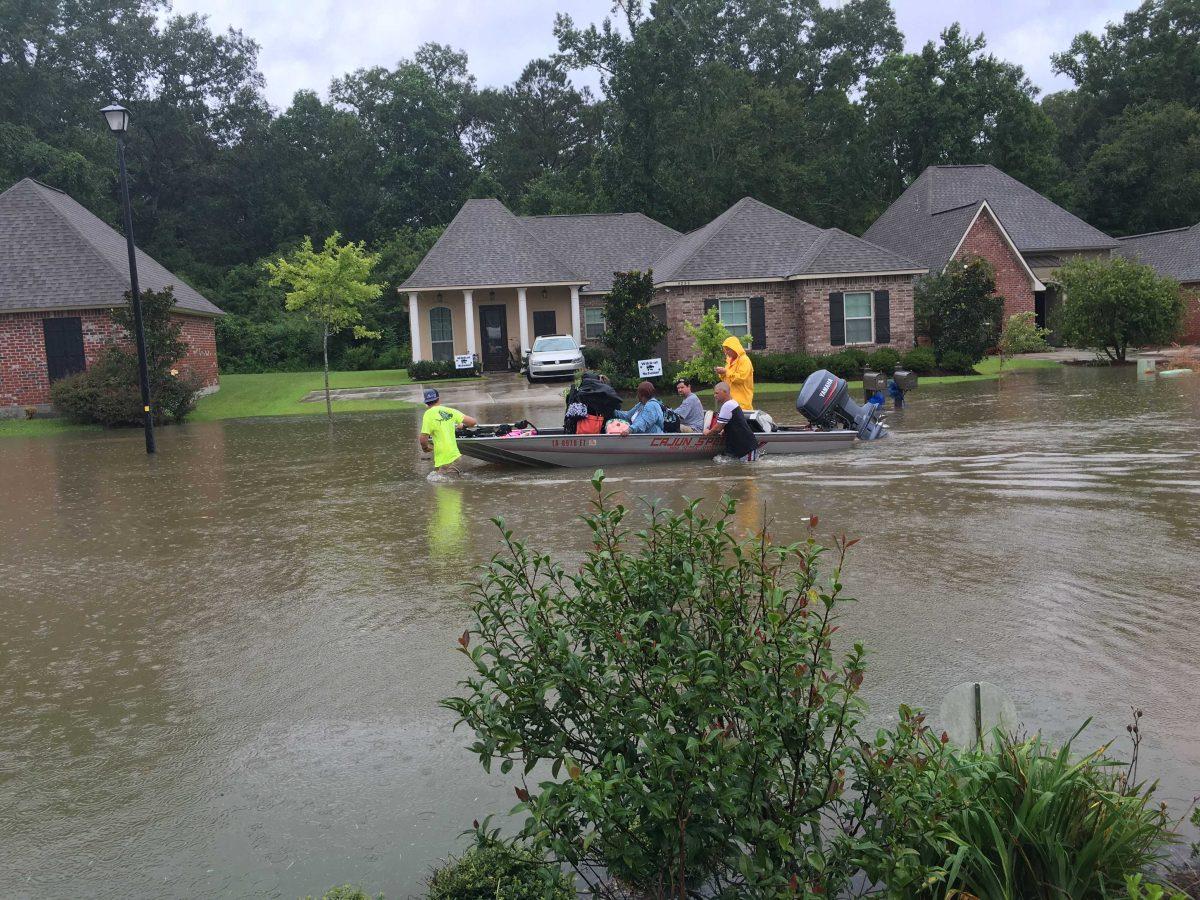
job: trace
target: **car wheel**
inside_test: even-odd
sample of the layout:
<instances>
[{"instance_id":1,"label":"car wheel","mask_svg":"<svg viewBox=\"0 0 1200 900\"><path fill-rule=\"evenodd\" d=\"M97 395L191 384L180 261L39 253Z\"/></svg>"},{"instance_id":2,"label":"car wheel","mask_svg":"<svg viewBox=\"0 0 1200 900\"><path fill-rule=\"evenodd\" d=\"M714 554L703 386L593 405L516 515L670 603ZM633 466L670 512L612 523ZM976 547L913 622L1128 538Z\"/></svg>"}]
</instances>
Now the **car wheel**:
<instances>
[{"instance_id":1,"label":"car wheel","mask_svg":"<svg viewBox=\"0 0 1200 900\"><path fill-rule=\"evenodd\" d=\"M527 381L532 385L535 381L533 374L527 371L526 373Z\"/></svg>"}]
</instances>

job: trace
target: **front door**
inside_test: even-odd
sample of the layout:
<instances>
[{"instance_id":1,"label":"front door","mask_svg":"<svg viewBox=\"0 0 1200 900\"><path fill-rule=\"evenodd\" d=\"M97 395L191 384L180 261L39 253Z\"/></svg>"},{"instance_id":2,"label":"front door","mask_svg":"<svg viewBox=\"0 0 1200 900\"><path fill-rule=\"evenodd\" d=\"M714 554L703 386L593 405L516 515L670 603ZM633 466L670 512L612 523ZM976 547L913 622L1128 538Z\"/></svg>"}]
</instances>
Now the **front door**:
<instances>
[{"instance_id":1,"label":"front door","mask_svg":"<svg viewBox=\"0 0 1200 900\"><path fill-rule=\"evenodd\" d=\"M507 368L509 356L507 332L507 308L503 305L480 305L479 310L479 318L482 349L482 364L485 371L503 370Z\"/></svg>"},{"instance_id":2,"label":"front door","mask_svg":"<svg viewBox=\"0 0 1200 900\"><path fill-rule=\"evenodd\" d=\"M534 337L556 334L556 316L553 310L547 311L536 311L532 313L533 321Z\"/></svg>"},{"instance_id":3,"label":"front door","mask_svg":"<svg viewBox=\"0 0 1200 900\"><path fill-rule=\"evenodd\" d=\"M79 317L44 318L43 326L46 360L49 380L53 382L69 375L84 371L85 361L81 321Z\"/></svg>"}]
</instances>

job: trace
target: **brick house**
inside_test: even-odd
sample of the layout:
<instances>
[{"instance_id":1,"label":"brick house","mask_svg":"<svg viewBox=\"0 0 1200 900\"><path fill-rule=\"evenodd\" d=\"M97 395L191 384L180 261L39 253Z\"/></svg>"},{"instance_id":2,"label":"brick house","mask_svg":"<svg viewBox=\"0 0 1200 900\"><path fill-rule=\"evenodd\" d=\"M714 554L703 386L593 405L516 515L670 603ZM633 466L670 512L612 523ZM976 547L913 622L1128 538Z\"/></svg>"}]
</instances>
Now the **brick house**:
<instances>
[{"instance_id":1,"label":"brick house","mask_svg":"<svg viewBox=\"0 0 1200 900\"><path fill-rule=\"evenodd\" d=\"M942 271L950 260L971 255L985 257L995 270L998 293L1005 297L1005 317L1024 311L1035 311L1038 325L1043 326L1062 295L1052 273L1066 261L1075 256L1109 256L1117 242L1022 183L991 165L937 165L928 167L865 233L863 238L914 259L934 272Z\"/></svg>"},{"instance_id":2,"label":"brick house","mask_svg":"<svg viewBox=\"0 0 1200 900\"><path fill-rule=\"evenodd\" d=\"M130 290L126 238L61 191L27 178L0 194L0 415L18 415L25 406L48 411L50 382L88 367L105 348L129 338L111 319L110 310L125 303L124 294ZM173 286L188 353L179 365L199 376L205 394L219 389L215 339L215 319L222 311L138 249L137 257L140 288L158 291Z\"/></svg>"},{"instance_id":3,"label":"brick house","mask_svg":"<svg viewBox=\"0 0 1200 900\"><path fill-rule=\"evenodd\" d=\"M825 352L845 346L910 348L913 344L913 280L927 268L899 254L837 229L821 229L747 197L706 225L683 235L639 213L516 217L497 200L469 200L399 291L408 296L414 360L448 359L457 354L477 354L486 369L503 369L510 352L529 349L533 339L542 334L569 333L585 344L604 335L604 301L615 271L653 271L655 293L652 307L669 332L655 354L668 359L687 358L694 350L682 323L697 323L707 309L716 308L726 329L737 335L751 334L755 350Z\"/></svg>"},{"instance_id":4,"label":"brick house","mask_svg":"<svg viewBox=\"0 0 1200 900\"><path fill-rule=\"evenodd\" d=\"M1179 282L1186 303L1184 321L1180 343L1200 344L1200 223L1189 227L1181 228L1120 238L1115 253L1149 265L1162 275Z\"/></svg>"}]
</instances>

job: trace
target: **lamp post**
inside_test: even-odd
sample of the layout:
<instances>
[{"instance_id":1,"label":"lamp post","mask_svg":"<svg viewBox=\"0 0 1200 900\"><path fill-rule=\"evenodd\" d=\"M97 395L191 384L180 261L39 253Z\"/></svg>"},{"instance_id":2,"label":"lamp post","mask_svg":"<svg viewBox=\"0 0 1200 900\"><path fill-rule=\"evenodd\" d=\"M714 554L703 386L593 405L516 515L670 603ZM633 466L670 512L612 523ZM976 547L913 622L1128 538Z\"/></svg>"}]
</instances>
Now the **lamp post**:
<instances>
[{"instance_id":1,"label":"lamp post","mask_svg":"<svg viewBox=\"0 0 1200 900\"><path fill-rule=\"evenodd\" d=\"M135 253L125 154L125 135L129 121L129 111L116 103L100 110L117 141L119 168L125 233L127 245L131 290L131 299L135 329L135 340L138 356L139 377L143 409L146 452L153 455L156 451L156 445L151 404L147 357Z\"/></svg>"}]
</instances>

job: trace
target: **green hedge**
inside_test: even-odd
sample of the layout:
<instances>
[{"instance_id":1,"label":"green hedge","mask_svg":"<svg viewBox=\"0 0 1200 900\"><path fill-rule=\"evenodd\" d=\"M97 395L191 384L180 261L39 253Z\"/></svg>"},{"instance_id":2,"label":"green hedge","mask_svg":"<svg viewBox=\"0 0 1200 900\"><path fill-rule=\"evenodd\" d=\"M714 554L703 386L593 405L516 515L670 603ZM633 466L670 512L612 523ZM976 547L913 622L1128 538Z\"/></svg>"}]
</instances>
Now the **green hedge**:
<instances>
[{"instance_id":1,"label":"green hedge","mask_svg":"<svg viewBox=\"0 0 1200 900\"><path fill-rule=\"evenodd\" d=\"M472 369L457 369L453 360L424 360L411 363L407 369L408 377L414 381L419 381L439 379L476 377L481 374L481 367L478 361Z\"/></svg>"}]
</instances>

